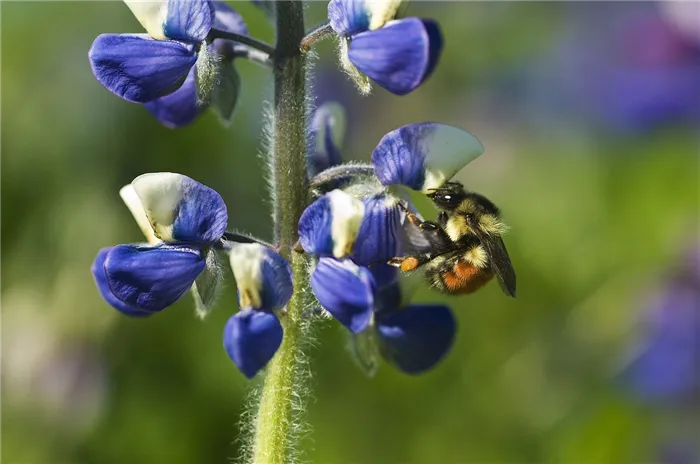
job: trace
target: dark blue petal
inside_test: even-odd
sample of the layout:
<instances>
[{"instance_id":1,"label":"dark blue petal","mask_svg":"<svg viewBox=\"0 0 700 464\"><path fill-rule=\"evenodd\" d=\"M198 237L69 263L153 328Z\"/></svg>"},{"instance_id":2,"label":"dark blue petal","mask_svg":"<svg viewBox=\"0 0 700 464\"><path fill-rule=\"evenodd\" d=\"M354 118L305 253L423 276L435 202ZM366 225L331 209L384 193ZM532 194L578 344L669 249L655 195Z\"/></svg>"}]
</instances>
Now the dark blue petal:
<instances>
[{"instance_id":1,"label":"dark blue petal","mask_svg":"<svg viewBox=\"0 0 700 464\"><path fill-rule=\"evenodd\" d=\"M107 255L112 249L112 247L100 249L91 267L91 271L95 280L98 290L103 298L112 306L121 312L129 316L136 317L146 317L152 313L125 303L120 300L113 294L108 282L104 265Z\"/></svg>"},{"instance_id":2,"label":"dark blue petal","mask_svg":"<svg viewBox=\"0 0 700 464\"><path fill-rule=\"evenodd\" d=\"M193 47L180 42L155 40L144 34L102 34L96 38L89 52L89 58L94 75L103 86L125 100L138 103L145 103L173 92L181 85L187 74L196 61L196 55Z\"/></svg>"},{"instance_id":3,"label":"dark blue petal","mask_svg":"<svg viewBox=\"0 0 700 464\"><path fill-rule=\"evenodd\" d=\"M281 344L283 336L283 330L279 320L273 313L250 310L244 310L229 318L224 330L223 343L226 353L246 377L252 378L270 361Z\"/></svg>"},{"instance_id":4,"label":"dark blue petal","mask_svg":"<svg viewBox=\"0 0 700 464\"><path fill-rule=\"evenodd\" d=\"M429 122L406 125L388 133L382 138L372 154L372 162L377 177L383 185L404 185L415 190L420 190L427 193L433 189L440 187L471 161L483 154L484 148L480 141L467 131L447 125Z\"/></svg>"},{"instance_id":5,"label":"dark blue petal","mask_svg":"<svg viewBox=\"0 0 700 464\"><path fill-rule=\"evenodd\" d=\"M214 10L209 0L169 0L167 8L167 18L163 28L164 35L170 39L181 40L196 43L204 41L209 33L214 17Z\"/></svg>"},{"instance_id":6,"label":"dark blue petal","mask_svg":"<svg viewBox=\"0 0 700 464\"><path fill-rule=\"evenodd\" d=\"M381 264L376 264L369 267L378 289L382 289L396 282L398 278L398 268L383 263Z\"/></svg>"},{"instance_id":7,"label":"dark blue petal","mask_svg":"<svg viewBox=\"0 0 700 464\"><path fill-rule=\"evenodd\" d=\"M374 305L375 281L367 268L360 267L349 260L340 261L330 258L321 258L311 277L311 286L321 306L353 333L359 333L366 329L371 321Z\"/></svg>"},{"instance_id":8,"label":"dark blue petal","mask_svg":"<svg viewBox=\"0 0 700 464\"><path fill-rule=\"evenodd\" d=\"M308 150L309 154L307 158L309 177L312 177L324 170L342 163L342 158L340 150L343 142L346 126L345 112L343 108L339 103L333 102L326 102L315 110L311 123L311 145Z\"/></svg>"},{"instance_id":9,"label":"dark blue petal","mask_svg":"<svg viewBox=\"0 0 700 464\"><path fill-rule=\"evenodd\" d=\"M252 309L269 311L279 309L285 306L293 294L293 275L291 267L287 261L275 251L265 246L255 243L251 244L233 244L229 254L230 262L238 288L240 307L244 309Z\"/></svg>"},{"instance_id":10,"label":"dark blue petal","mask_svg":"<svg viewBox=\"0 0 700 464\"><path fill-rule=\"evenodd\" d=\"M456 322L451 311L447 306L439 305L411 305L402 310L378 319L377 328L380 338L380 344L383 356L401 370L409 374L419 374L432 368L447 354L452 345L456 330Z\"/></svg>"},{"instance_id":11,"label":"dark blue petal","mask_svg":"<svg viewBox=\"0 0 700 464\"><path fill-rule=\"evenodd\" d=\"M353 37L349 47L349 59L360 71L389 91L398 95L406 95L421 85L434 69L442 48L442 38L438 27L433 21L414 18L408 18L389 22L382 28L361 33Z\"/></svg>"},{"instance_id":12,"label":"dark blue petal","mask_svg":"<svg viewBox=\"0 0 700 464\"><path fill-rule=\"evenodd\" d=\"M370 17L368 5L365 0L331 0L328 5L328 16L331 26L337 34L343 37L347 37L358 32L366 31L369 27Z\"/></svg>"},{"instance_id":13,"label":"dark blue petal","mask_svg":"<svg viewBox=\"0 0 700 464\"><path fill-rule=\"evenodd\" d=\"M222 198L216 191L184 175L173 173L149 173L137 177L132 183L157 236L162 240L168 242L181 242L214 243L221 239L227 224L227 210Z\"/></svg>"},{"instance_id":14,"label":"dark blue petal","mask_svg":"<svg viewBox=\"0 0 700 464\"><path fill-rule=\"evenodd\" d=\"M200 250L184 246L171 246L163 245L154 247L133 245L117 245L108 252L104 262L106 277L109 287L116 298L126 304L150 312L161 311L181 298L191 287L195 280L205 267L205 261Z\"/></svg>"},{"instance_id":15,"label":"dark blue petal","mask_svg":"<svg viewBox=\"0 0 700 464\"><path fill-rule=\"evenodd\" d=\"M185 126L193 122L206 107L198 102L197 91L195 84L195 70L193 66L188 74L186 79L180 88L174 92L170 94L147 103L145 105L149 112L165 126L169 128L177 128Z\"/></svg>"},{"instance_id":16,"label":"dark blue petal","mask_svg":"<svg viewBox=\"0 0 700 464\"><path fill-rule=\"evenodd\" d=\"M299 222L298 229L301 247L308 253L326 256L333 256L341 258L350 254L358 234L364 213L364 204L341 190L333 190L320 198L313 203L303 212Z\"/></svg>"},{"instance_id":17,"label":"dark blue petal","mask_svg":"<svg viewBox=\"0 0 700 464\"><path fill-rule=\"evenodd\" d=\"M384 195L377 195L364 200L365 210L361 226L353 250L352 258L358 264L364 266L386 261L393 257L398 256L398 240L401 217L401 211L395 198Z\"/></svg>"},{"instance_id":18,"label":"dark blue petal","mask_svg":"<svg viewBox=\"0 0 700 464\"><path fill-rule=\"evenodd\" d=\"M222 31L244 35L248 35L248 29L241 15L231 7L222 1L213 1L212 4L215 14L212 28ZM218 53L222 56L232 56L236 45L231 41L220 39L216 39L213 43Z\"/></svg>"}]
</instances>

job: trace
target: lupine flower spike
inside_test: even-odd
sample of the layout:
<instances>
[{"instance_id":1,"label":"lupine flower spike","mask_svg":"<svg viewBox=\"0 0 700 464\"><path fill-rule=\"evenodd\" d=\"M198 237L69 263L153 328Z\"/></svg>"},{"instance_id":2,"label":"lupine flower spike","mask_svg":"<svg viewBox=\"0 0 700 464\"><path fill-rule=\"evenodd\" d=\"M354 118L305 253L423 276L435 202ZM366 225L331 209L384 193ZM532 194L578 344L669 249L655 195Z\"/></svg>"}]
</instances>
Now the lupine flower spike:
<instances>
[{"instance_id":1,"label":"lupine flower spike","mask_svg":"<svg viewBox=\"0 0 700 464\"><path fill-rule=\"evenodd\" d=\"M443 40L438 24L431 20L416 18L396 19L401 2L394 0L377 1L369 0L330 0L328 7L328 16L331 26L340 38L340 61L343 68L355 82L362 93L367 93L371 90L367 77L387 90L398 95L405 95L416 89L430 76L438 61L442 50Z\"/></svg>"},{"instance_id":2,"label":"lupine flower spike","mask_svg":"<svg viewBox=\"0 0 700 464\"><path fill-rule=\"evenodd\" d=\"M104 87L127 101L141 103L166 127L180 127L190 123L211 104L222 119L228 121L232 115L238 95L239 79L233 64L235 44L219 39L206 43L212 28L243 35L247 34L246 25L236 11L222 2L199 0L186 1L162 0L157 2L125 1L148 34L102 34L96 38L89 52L89 57L94 75Z\"/></svg>"}]
</instances>

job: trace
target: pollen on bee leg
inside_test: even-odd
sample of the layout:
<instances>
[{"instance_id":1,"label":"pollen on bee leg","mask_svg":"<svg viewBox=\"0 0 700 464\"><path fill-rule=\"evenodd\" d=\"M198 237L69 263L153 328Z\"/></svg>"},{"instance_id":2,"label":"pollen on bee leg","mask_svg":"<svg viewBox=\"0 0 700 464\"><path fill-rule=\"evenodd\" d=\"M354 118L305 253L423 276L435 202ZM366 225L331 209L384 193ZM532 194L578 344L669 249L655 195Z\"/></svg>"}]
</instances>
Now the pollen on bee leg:
<instances>
[{"instance_id":1,"label":"pollen on bee leg","mask_svg":"<svg viewBox=\"0 0 700 464\"><path fill-rule=\"evenodd\" d=\"M402 262L400 266L401 271L403 272L407 272L412 271L419 267L420 263L418 259L414 257L406 257Z\"/></svg>"}]
</instances>

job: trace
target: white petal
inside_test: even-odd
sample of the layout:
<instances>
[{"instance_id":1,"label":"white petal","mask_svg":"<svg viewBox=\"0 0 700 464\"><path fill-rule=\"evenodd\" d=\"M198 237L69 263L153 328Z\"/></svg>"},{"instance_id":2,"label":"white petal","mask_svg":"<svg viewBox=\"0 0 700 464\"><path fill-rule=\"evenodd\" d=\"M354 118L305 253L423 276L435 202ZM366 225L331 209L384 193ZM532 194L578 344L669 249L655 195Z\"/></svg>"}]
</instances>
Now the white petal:
<instances>
[{"instance_id":1,"label":"white petal","mask_svg":"<svg viewBox=\"0 0 700 464\"><path fill-rule=\"evenodd\" d=\"M336 258L341 258L352 253L352 248L354 244L362 222L365 208L363 202L354 198L348 194L340 190L335 190L327 194L330 201L330 206L332 219L331 226L331 235L334 243L333 254Z\"/></svg>"},{"instance_id":2,"label":"white petal","mask_svg":"<svg viewBox=\"0 0 700 464\"><path fill-rule=\"evenodd\" d=\"M124 0L124 2L130 9L136 18L146 30L151 37L158 40L162 40L166 39L164 32L164 25L167 18L167 0L155 1L129 0Z\"/></svg>"},{"instance_id":3,"label":"white petal","mask_svg":"<svg viewBox=\"0 0 700 464\"><path fill-rule=\"evenodd\" d=\"M234 243L229 253L230 263L239 292L240 308L262 308L262 290L263 280L261 270L261 264L264 257L265 247L259 244L242 244Z\"/></svg>"},{"instance_id":4,"label":"white petal","mask_svg":"<svg viewBox=\"0 0 700 464\"><path fill-rule=\"evenodd\" d=\"M133 186L130 184L123 187L119 192L120 196L132 214L139 227L145 236L149 244L156 244L161 242L156 236L152 227L147 217L143 206Z\"/></svg>"},{"instance_id":5,"label":"white petal","mask_svg":"<svg viewBox=\"0 0 700 464\"><path fill-rule=\"evenodd\" d=\"M148 219L157 237L164 241L173 241L173 226L177 213L177 209L182 199L182 184L186 177L180 174L172 173L149 173L137 177L132 183L134 189L142 204Z\"/></svg>"},{"instance_id":6,"label":"white petal","mask_svg":"<svg viewBox=\"0 0 700 464\"><path fill-rule=\"evenodd\" d=\"M377 1L368 1L368 6L370 18L369 30L375 30L381 28L386 23L394 18L401 3L401 0L389 0Z\"/></svg>"}]
</instances>

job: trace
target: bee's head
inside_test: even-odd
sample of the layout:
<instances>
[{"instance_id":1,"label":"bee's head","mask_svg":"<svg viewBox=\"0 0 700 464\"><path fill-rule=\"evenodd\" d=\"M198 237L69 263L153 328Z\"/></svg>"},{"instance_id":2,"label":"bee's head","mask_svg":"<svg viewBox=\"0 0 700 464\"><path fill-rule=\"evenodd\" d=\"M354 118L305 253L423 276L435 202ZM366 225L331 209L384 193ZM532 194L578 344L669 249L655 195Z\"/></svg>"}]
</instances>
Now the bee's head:
<instances>
[{"instance_id":1,"label":"bee's head","mask_svg":"<svg viewBox=\"0 0 700 464\"><path fill-rule=\"evenodd\" d=\"M454 211L462 202L467 197L467 193L464 188L463 185L457 182L448 182L441 187L432 191L427 195L435 204L440 209L448 211Z\"/></svg>"}]
</instances>

